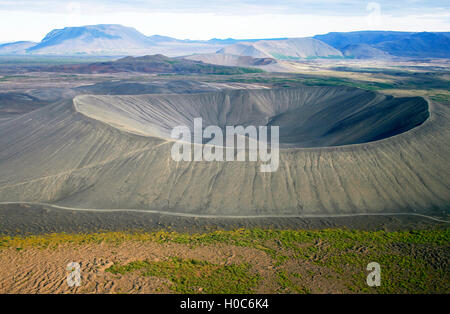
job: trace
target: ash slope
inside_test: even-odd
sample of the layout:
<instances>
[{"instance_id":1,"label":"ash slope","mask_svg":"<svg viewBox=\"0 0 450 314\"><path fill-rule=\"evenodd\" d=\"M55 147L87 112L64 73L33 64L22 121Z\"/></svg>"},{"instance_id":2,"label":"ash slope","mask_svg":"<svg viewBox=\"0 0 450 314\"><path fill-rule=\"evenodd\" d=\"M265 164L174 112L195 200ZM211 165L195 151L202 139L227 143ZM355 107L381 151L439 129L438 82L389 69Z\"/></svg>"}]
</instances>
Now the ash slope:
<instances>
[{"instance_id":1,"label":"ash slope","mask_svg":"<svg viewBox=\"0 0 450 314\"><path fill-rule=\"evenodd\" d=\"M450 202L448 156L450 152L449 108L432 103L430 118L421 125L405 133L376 142L335 147L281 150L279 170L273 173L259 173L260 162L173 162L170 156L171 142L155 137L134 135L77 112L71 102L64 102L39 109L14 120L0 123L0 146L5 148L0 151L0 202L25 202L46 203L82 209L131 209L216 216L267 216L399 212L412 212L429 213L448 210ZM264 98L263 93L243 91L241 95L253 95L255 100ZM323 87L309 90L312 96L319 92L332 92ZM289 90L279 91L287 101ZM153 96L160 101L167 100L166 96ZM218 98L231 93L215 93ZM239 102L229 101L230 109ZM218 115L211 110L211 120ZM276 103L281 107L282 100Z\"/></svg>"}]
</instances>

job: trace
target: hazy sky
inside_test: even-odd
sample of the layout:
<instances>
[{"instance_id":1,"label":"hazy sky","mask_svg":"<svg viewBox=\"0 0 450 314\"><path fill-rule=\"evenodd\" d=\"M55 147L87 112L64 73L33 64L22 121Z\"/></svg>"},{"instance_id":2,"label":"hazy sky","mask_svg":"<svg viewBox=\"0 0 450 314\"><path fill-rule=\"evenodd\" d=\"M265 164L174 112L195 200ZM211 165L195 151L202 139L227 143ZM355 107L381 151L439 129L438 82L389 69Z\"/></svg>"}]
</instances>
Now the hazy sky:
<instances>
[{"instance_id":1,"label":"hazy sky","mask_svg":"<svg viewBox=\"0 0 450 314\"><path fill-rule=\"evenodd\" d=\"M450 31L450 1L402 0L376 1L354 0L329 0L325 1L309 0L190 0L82 0L75 1L54 0L0 0L0 42L23 40L39 41L52 29L65 27L98 24L120 24L133 27L147 35L159 34L183 39L238 38L303 37L335 31L376 30L425 31Z\"/></svg>"}]
</instances>

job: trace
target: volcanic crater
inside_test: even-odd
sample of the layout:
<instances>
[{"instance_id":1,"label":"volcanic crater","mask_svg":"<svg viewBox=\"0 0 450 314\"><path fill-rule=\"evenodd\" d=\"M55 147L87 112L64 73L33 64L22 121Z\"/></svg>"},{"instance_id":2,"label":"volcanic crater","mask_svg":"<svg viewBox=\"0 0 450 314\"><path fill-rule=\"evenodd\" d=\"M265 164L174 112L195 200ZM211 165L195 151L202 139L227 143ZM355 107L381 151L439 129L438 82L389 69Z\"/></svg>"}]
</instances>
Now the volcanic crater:
<instances>
[{"instance_id":1,"label":"volcanic crater","mask_svg":"<svg viewBox=\"0 0 450 314\"><path fill-rule=\"evenodd\" d=\"M398 98L360 89L341 87L302 87L304 88L269 90L233 90L209 93L182 95L175 94L167 95L149 95L117 96L89 95L78 96L75 100L75 105L78 111L90 117L107 123L123 130L142 135L159 137L170 139L171 130L177 126L186 124L192 131L194 118L202 118L204 127L215 125L221 127L224 135L226 126L279 126L280 134L280 146L287 148L300 148L338 146L376 141L405 132L423 123L429 117L428 104L422 97L406 97Z\"/></svg>"}]
</instances>

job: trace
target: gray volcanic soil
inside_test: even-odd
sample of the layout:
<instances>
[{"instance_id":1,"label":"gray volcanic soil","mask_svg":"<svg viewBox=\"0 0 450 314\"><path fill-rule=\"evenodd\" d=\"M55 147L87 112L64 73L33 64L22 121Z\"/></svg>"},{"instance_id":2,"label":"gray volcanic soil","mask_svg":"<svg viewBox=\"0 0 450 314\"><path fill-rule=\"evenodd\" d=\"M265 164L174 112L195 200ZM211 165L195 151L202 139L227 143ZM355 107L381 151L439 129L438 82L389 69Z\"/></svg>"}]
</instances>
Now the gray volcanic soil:
<instances>
[{"instance_id":1,"label":"gray volcanic soil","mask_svg":"<svg viewBox=\"0 0 450 314\"><path fill-rule=\"evenodd\" d=\"M8 116L14 116L18 114L22 114L36 109L44 106L48 103L44 100L36 97L29 94L24 93L12 92L2 92L0 95L0 118Z\"/></svg>"},{"instance_id":2,"label":"gray volcanic soil","mask_svg":"<svg viewBox=\"0 0 450 314\"><path fill-rule=\"evenodd\" d=\"M189 233L206 232L217 230L233 230L239 228L301 229L312 230L334 228L348 228L362 230L380 230L391 231L448 228L448 223L439 222L425 217L410 215L369 216L341 217L323 217L301 218L297 217L281 218L202 218L174 216L141 212L98 212L55 209L49 206L18 204L0 205L0 235L17 235L44 234L64 232L68 233L120 231L131 232L149 232L161 230L170 230Z\"/></svg>"},{"instance_id":3,"label":"gray volcanic soil","mask_svg":"<svg viewBox=\"0 0 450 314\"><path fill-rule=\"evenodd\" d=\"M356 89L340 87L306 87L298 89L227 91L193 95L79 96L72 102L63 101L31 112L11 121L0 123L0 174L0 202L42 203L77 209L95 210L76 214L81 220L96 216L95 209L131 209L143 212L108 213L106 221L120 225L122 218L169 213L194 216L199 215L221 219L229 217L263 216L272 221L288 216L357 214L362 213L403 213L448 214L450 199L448 158L450 151L449 109L445 106L431 103L431 117L424 122L428 115L427 103L421 98L394 98ZM261 162L175 162L170 157L171 142L154 135L169 130L173 123L189 124L196 115L202 116L206 124L280 124L283 145L295 147L281 150L279 170L272 173L259 172ZM37 211L41 218L50 216ZM310 146L345 145L329 147ZM291 217L284 220L297 221Z\"/></svg>"}]
</instances>

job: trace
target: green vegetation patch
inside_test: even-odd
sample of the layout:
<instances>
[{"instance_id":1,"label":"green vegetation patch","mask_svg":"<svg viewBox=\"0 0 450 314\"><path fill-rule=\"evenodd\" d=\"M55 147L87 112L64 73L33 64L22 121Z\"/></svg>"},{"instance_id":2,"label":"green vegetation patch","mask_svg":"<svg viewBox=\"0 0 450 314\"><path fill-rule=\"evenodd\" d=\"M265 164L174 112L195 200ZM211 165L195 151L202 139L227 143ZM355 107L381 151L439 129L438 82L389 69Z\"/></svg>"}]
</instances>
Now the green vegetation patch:
<instances>
[{"instance_id":1,"label":"green vegetation patch","mask_svg":"<svg viewBox=\"0 0 450 314\"><path fill-rule=\"evenodd\" d=\"M259 275L252 273L250 264L242 264L220 265L193 259L182 259L174 257L166 261L159 261L155 262L149 261L137 261L122 265L117 264L110 267L106 271L116 274L123 274L138 271L144 276L156 277L170 280L169 290L179 293L240 293L244 294L253 292L260 279Z\"/></svg>"},{"instance_id":2,"label":"green vegetation patch","mask_svg":"<svg viewBox=\"0 0 450 314\"><path fill-rule=\"evenodd\" d=\"M437 94L429 97L433 100L439 102L450 102L450 95L448 94L443 94L439 93Z\"/></svg>"},{"instance_id":3,"label":"green vegetation patch","mask_svg":"<svg viewBox=\"0 0 450 314\"><path fill-rule=\"evenodd\" d=\"M331 77L315 77L311 75L298 75L295 77L286 78L280 77L255 77L233 78L229 80L229 82L250 83L256 83L269 84L277 88L308 86L341 86L354 87L374 91L386 89L391 89L396 87L396 84L383 83L379 82L356 81L356 80L347 79Z\"/></svg>"},{"instance_id":4,"label":"green vegetation patch","mask_svg":"<svg viewBox=\"0 0 450 314\"><path fill-rule=\"evenodd\" d=\"M338 229L308 230L282 230L255 228L249 229L243 228L229 231L220 230L203 233L180 233L172 231L142 232L111 232L89 233L56 233L41 235L15 236L0 236L0 248L17 247L53 247L64 244L74 244L79 245L101 243L109 243L118 244L131 241L166 243L170 242L182 244L188 244L192 246L222 243L245 247L264 248L262 245L267 241L276 241L286 248L293 248L302 243L311 243L321 240L332 244L338 248L345 249L356 243L383 247L388 244L397 243L440 245L450 245L450 229L406 231L369 231Z\"/></svg>"}]
</instances>

